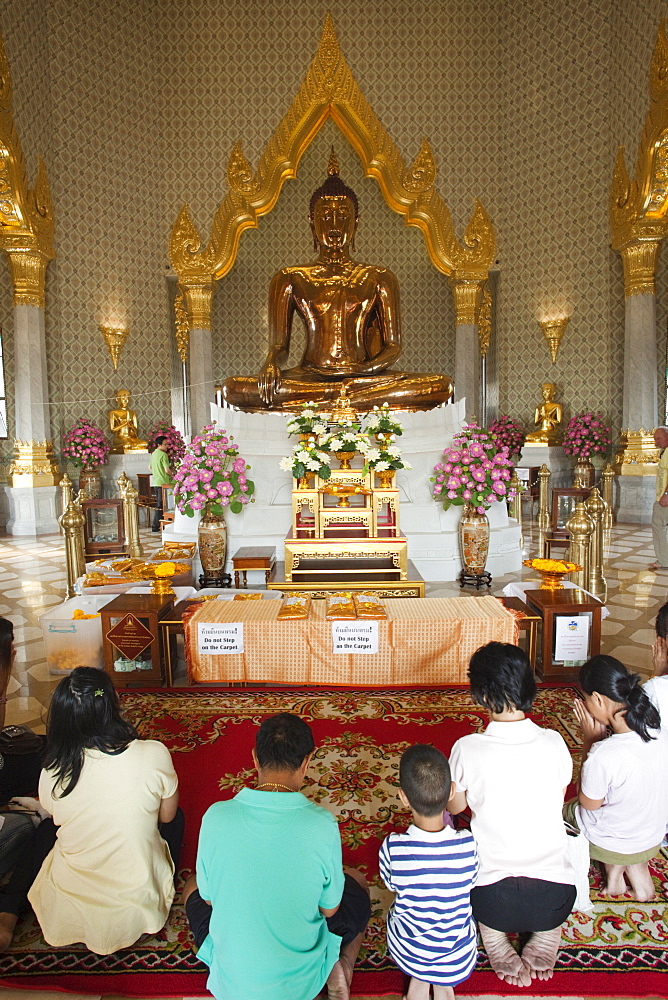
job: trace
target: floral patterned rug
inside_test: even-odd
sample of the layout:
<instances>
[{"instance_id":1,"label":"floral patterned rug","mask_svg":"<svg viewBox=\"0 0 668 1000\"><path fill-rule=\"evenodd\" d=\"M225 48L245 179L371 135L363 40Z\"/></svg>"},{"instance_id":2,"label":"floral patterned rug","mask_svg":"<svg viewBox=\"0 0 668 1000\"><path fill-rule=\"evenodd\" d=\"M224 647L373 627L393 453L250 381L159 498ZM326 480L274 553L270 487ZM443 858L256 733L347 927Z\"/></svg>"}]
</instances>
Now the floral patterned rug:
<instances>
[{"instance_id":1,"label":"floral patterned rug","mask_svg":"<svg viewBox=\"0 0 668 1000\"><path fill-rule=\"evenodd\" d=\"M313 726L317 747L303 792L333 813L340 824L345 862L363 870L372 888L373 915L353 983L353 994L365 997L405 993L404 979L385 952L384 915L392 897L379 881L377 859L379 843L389 831L406 828L408 817L397 797L398 760L405 747L417 742L431 742L447 753L459 736L485 728L485 715L471 704L465 687L434 690L336 690L283 688L125 692L121 695L125 712L137 725L143 738L161 739L170 748L180 778L181 800L186 816L186 837L182 858L181 880L194 865L200 817L211 802L234 795L244 784L253 782L251 752L257 727L265 717L280 711L295 711ZM668 942L668 856L653 861L657 899L640 905L629 896L610 900L601 895L601 877L597 868L590 869L593 914L573 913L565 927L557 973L549 982L534 981L527 993L566 996L667 996L665 955ZM34 918L23 919L11 950L0 957L0 985L148 997L204 995L207 972L193 952L182 906L175 904L163 931L111 956L95 956L80 946L53 949L44 943ZM572 707L574 689L564 686L540 689L532 718L560 732L573 753L578 749ZM456 988L459 995L522 993L496 979L481 949L478 966L469 980Z\"/></svg>"}]
</instances>

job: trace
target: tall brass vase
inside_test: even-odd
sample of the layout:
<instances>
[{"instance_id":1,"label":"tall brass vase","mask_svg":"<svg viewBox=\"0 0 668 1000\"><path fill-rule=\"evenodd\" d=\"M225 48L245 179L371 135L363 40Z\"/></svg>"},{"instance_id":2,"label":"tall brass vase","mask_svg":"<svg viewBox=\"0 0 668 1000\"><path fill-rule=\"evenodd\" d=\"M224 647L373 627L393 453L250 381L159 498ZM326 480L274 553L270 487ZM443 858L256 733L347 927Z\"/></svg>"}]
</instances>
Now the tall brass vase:
<instances>
[{"instance_id":1,"label":"tall brass vase","mask_svg":"<svg viewBox=\"0 0 668 1000\"><path fill-rule=\"evenodd\" d=\"M578 457L574 469L574 485L584 488L589 488L593 487L595 480L595 467L589 458Z\"/></svg>"},{"instance_id":2,"label":"tall brass vase","mask_svg":"<svg viewBox=\"0 0 668 1000\"><path fill-rule=\"evenodd\" d=\"M207 506L199 524L198 536L199 555L203 570L206 577L212 577L221 576L224 571L227 554L227 527L224 515L213 514Z\"/></svg>"},{"instance_id":3,"label":"tall brass vase","mask_svg":"<svg viewBox=\"0 0 668 1000\"><path fill-rule=\"evenodd\" d=\"M479 514L473 505L466 503L459 524L459 534L462 565L465 572L470 575L481 575L484 571L488 553L490 532L489 522L486 513Z\"/></svg>"},{"instance_id":4,"label":"tall brass vase","mask_svg":"<svg viewBox=\"0 0 668 1000\"><path fill-rule=\"evenodd\" d=\"M100 470L99 465L91 469L82 468L79 477L79 490L84 491L85 495L88 499L96 499L102 497L102 488Z\"/></svg>"}]
</instances>

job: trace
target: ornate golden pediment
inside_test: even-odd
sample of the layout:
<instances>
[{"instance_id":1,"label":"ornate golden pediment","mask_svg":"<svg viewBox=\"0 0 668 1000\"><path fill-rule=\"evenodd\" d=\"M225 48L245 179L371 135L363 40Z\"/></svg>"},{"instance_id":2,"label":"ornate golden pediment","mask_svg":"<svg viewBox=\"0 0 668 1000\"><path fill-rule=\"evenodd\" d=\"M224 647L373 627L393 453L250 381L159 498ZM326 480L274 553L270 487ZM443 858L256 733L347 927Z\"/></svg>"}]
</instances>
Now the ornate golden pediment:
<instances>
[{"instance_id":1,"label":"ornate golden pediment","mask_svg":"<svg viewBox=\"0 0 668 1000\"><path fill-rule=\"evenodd\" d=\"M242 231L257 226L259 218L273 209L286 179L295 177L301 156L324 123L331 117L360 156L366 176L376 177L389 208L405 217L406 223L422 230L433 266L446 275L484 280L495 255L495 235L491 219L477 200L462 243L457 238L449 208L435 188L436 163L426 138L409 166L362 93L340 49L331 17L328 13L318 49L295 98L266 147L254 170L237 142L227 165L229 192L216 211L209 240L205 247L185 205L177 218L170 239L170 259L183 289L222 278L234 265Z\"/></svg>"},{"instance_id":2,"label":"ornate golden pediment","mask_svg":"<svg viewBox=\"0 0 668 1000\"><path fill-rule=\"evenodd\" d=\"M648 240L663 239L668 233L668 40L665 21L659 27L650 70L650 105L637 154L635 177L630 179L626 165L624 147L619 148L614 170L611 191L610 210L613 248L620 250L631 241L639 239Z\"/></svg>"}]
</instances>

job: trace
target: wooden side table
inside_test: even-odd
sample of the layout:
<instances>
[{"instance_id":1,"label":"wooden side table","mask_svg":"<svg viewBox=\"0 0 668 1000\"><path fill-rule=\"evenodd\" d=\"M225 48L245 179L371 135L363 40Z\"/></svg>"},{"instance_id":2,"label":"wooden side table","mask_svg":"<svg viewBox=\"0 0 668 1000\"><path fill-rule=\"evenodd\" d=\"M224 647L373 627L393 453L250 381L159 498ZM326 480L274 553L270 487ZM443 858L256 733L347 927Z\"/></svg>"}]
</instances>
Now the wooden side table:
<instances>
[{"instance_id":1,"label":"wooden side table","mask_svg":"<svg viewBox=\"0 0 668 1000\"><path fill-rule=\"evenodd\" d=\"M276 547L264 546L252 546L238 549L232 558L236 589L247 586L247 571L255 569L265 570L265 582L268 584L276 563ZM243 577L243 583L240 585L240 577Z\"/></svg>"},{"instance_id":2,"label":"wooden side table","mask_svg":"<svg viewBox=\"0 0 668 1000\"><path fill-rule=\"evenodd\" d=\"M177 635L183 635L183 614L187 608L194 604L202 603L197 598L189 598L175 603L169 613L159 621L159 626L162 632L165 673L167 687L173 687L173 682L172 639L176 640Z\"/></svg>"},{"instance_id":3,"label":"wooden side table","mask_svg":"<svg viewBox=\"0 0 668 1000\"><path fill-rule=\"evenodd\" d=\"M542 620L542 635L539 647L537 674L540 679L547 682L577 680L580 666L588 658L600 652L602 603L581 590L576 588L553 591L547 590L534 590L525 592L525 600L529 608L537 612ZM588 649L585 657L574 660L555 660L556 624L559 619L571 619L576 620L583 615L589 616L589 626Z\"/></svg>"},{"instance_id":4,"label":"wooden side table","mask_svg":"<svg viewBox=\"0 0 668 1000\"><path fill-rule=\"evenodd\" d=\"M527 632L527 653L532 670L536 671L538 628L541 621L541 615L517 597L496 597L508 611L514 612L519 630Z\"/></svg>"}]
</instances>

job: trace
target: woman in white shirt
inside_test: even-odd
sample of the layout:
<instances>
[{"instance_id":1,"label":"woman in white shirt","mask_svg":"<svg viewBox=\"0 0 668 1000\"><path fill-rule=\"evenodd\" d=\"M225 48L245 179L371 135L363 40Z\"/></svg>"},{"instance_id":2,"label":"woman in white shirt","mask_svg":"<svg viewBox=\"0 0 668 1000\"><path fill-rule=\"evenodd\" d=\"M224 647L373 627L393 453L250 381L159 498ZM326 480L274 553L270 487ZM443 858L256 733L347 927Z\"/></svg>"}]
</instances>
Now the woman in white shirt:
<instances>
[{"instance_id":1,"label":"woman in white shirt","mask_svg":"<svg viewBox=\"0 0 668 1000\"><path fill-rule=\"evenodd\" d=\"M668 737L668 604L664 604L658 612L655 623L656 638L653 647L653 664L654 674L644 685L645 692L658 711L661 719L661 727L664 737Z\"/></svg>"},{"instance_id":2,"label":"woman in white shirt","mask_svg":"<svg viewBox=\"0 0 668 1000\"><path fill-rule=\"evenodd\" d=\"M47 854L28 895L47 942L57 947L81 941L96 954L108 954L133 944L142 934L158 932L166 922L174 894L174 868L183 833L183 814L178 808L178 782L167 747L156 741L138 739L134 727L121 716L118 698L110 678L98 669L79 667L60 682L53 694L47 723L47 750L39 786L40 805L51 814L58 833L53 849ZM38 841L42 842L53 824L45 820L38 830Z\"/></svg>"},{"instance_id":3,"label":"woman in white shirt","mask_svg":"<svg viewBox=\"0 0 668 1000\"><path fill-rule=\"evenodd\" d=\"M447 806L451 813L459 813L468 805L471 810L471 827L477 842L481 869L470 901L490 963L499 978L515 986L528 986L534 978L552 978L560 942L562 922L569 916L575 899L574 874L567 860L567 843L562 814L564 792L572 776L572 762L567 748L559 733L537 726L524 714L530 711L537 689L526 654L517 646L492 641L474 653L469 666L471 700L487 709L491 721L484 732L467 735L456 742L449 758L455 790ZM520 957L507 935L513 932L531 934Z\"/></svg>"},{"instance_id":4,"label":"woman in white shirt","mask_svg":"<svg viewBox=\"0 0 668 1000\"><path fill-rule=\"evenodd\" d=\"M606 891L610 896L627 893L626 880L637 900L646 901L654 897L654 887L647 862L659 852L668 817L668 757L664 740L660 738L661 717L641 686L639 676L628 671L620 661L610 656L598 655L587 661L580 670L579 679L584 701L575 701L575 713L582 731L582 764L578 804L571 804L570 814L590 842L590 857L605 864L607 878Z\"/></svg>"}]
</instances>

